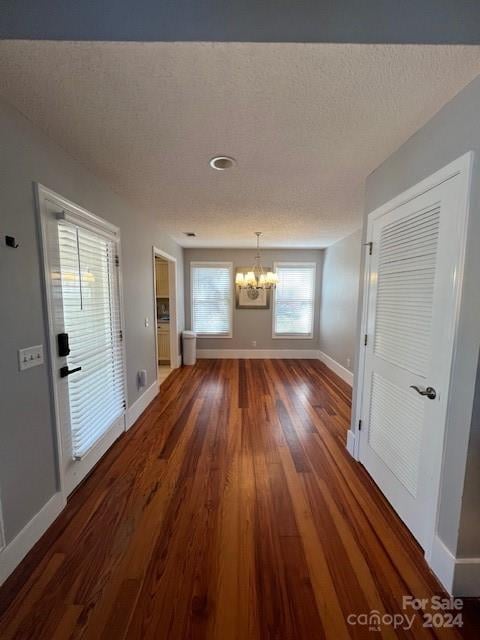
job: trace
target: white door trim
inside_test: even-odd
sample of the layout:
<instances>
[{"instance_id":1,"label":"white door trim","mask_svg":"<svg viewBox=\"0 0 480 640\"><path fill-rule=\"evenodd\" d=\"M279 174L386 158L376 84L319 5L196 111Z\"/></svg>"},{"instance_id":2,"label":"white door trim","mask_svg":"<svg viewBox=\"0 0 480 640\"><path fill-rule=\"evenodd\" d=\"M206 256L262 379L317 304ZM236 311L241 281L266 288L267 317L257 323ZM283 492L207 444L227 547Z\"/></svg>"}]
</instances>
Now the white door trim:
<instances>
[{"instance_id":1,"label":"white door trim","mask_svg":"<svg viewBox=\"0 0 480 640\"><path fill-rule=\"evenodd\" d=\"M118 239L118 251L121 252L119 228L45 187L39 183L35 183L35 191L40 234L40 247L43 270L42 282L45 305L45 317L48 328L48 355L50 387L55 426L57 462L57 470L59 491L65 504L70 490L64 474L65 468L62 449L62 436L59 415L59 398L54 367L56 359L56 343L53 322L53 304L49 282L49 272L46 224L48 214L46 205L47 201L55 204L61 211L65 208L74 213L78 220L85 220L90 227L97 225L105 228ZM121 254L119 253L120 262L119 273L119 301L122 326L125 327L121 261ZM123 346L124 394L127 399L127 389L125 330L124 332ZM112 443L109 435L105 434L105 442L109 449ZM122 430L125 430L125 414L124 414Z\"/></svg>"},{"instance_id":2,"label":"white door trim","mask_svg":"<svg viewBox=\"0 0 480 640\"><path fill-rule=\"evenodd\" d=\"M466 178L471 178L471 171L473 163L474 151L469 151L436 172L382 205L368 214L368 219L376 219L412 200L436 187L454 177L461 174Z\"/></svg>"},{"instance_id":3,"label":"white door trim","mask_svg":"<svg viewBox=\"0 0 480 640\"><path fill-rule=\"evenodd\" d=\"M6 544L6 539L4 526L3 517L2 503L1 488L0 489L0 553Z\"/></svg>"},{"instance_id":4,"label":"white door trim","mask_svg":"<svg viewBox=\"0 0 480 640\"><path fill-rule=\"evenodd\" d=\"M380 217L436 187L454 177L459 176L460 182L459 192L461 196L459 221L460 251L456 258L454 293L454 321L449 335L453 345L452 353L455 353L462 291L470 197L474 153L471 150L446 166L368 214L367 221L367 243L372 242L372 222ZM358 460L361 432L358 427L363 415L363 399L366 356L364 345L364 337L367 332L370 268L370 259L367 255L364 270L364 288L362 302L362 316L359 346L359 365L356 383L357 403L355 410L355 415L353 437L354 441L353 448L354 457ZM428 563L431 558L438 516L438 502L441 479L441 467L437 478L435 478L432 493L435 503L432 507L431 512L427 514L428 540L424 550ZM447 406L450 394L450 382L447 397Z\"/></svg>"},{"instance_id":5,"label":"white door trim","mask_svg":"<svg viewBox=\"0 0 480 640\"><path fill-rule=\"evenodd\" d=\"M170 330L170 356L171 368L178 368L181 364L181 357L179 353L178 302L178 285L177 258L158 248L153 245L152 252L153 284L154 308L155 312L153 326L154 324L155 354L155 372L157 372L158 358L157 318L156 303L156 281L155 256L165 259L168 263L169 288Z\"/></svg>"},{"instance_id":6,"label":"white door trim","mask_svg":"<svg viewBox=\"0 0 480 640\"><path fill-rule=\"evenodd\" d=\"M361 314L361 320L358 355L358 366L356 378L354 383L356 402L353 413L353 420L347 435L347 449L354 459L359 460L360 440L360 433L359 429L362 413L363 389L365 374L365 359L366 353L364 341L367 325L367 314L370 291L369 282L370 284L371 258L370 250L366 250L363 275L363 290ZM365 246L371 243L367 240Z\"/></svg>"}]
</instances>

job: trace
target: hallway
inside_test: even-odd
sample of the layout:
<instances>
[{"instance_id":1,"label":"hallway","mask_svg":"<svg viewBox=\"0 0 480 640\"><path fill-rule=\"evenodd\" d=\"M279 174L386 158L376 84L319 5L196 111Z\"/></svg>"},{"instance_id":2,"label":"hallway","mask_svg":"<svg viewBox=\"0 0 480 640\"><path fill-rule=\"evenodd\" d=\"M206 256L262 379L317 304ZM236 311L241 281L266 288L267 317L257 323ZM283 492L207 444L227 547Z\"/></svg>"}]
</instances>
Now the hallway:
<instances>
[{"instance_id":1,"label":"hallway","mask_svg":"<svg viewBox=\"0 0 480 640\"><path fill-rule=\"evenodd\" d=\"M7 639L121 638L156 639L208 638L248 640L367 637L369 627L347 624L347 616L375 611L382 613L413 613L402 611L402 596L428 597L441 592L413 538L402 525L361 466L348 457L344 443L350 412L350 388L317 360L200 360L195 367L176 369L162 385L162 392L130 431L121 437L70 499L69 505L0 591L0 638ZM418 615L410 632L385 626L377 637L437 638L434 629L424 629ZM460 637L457 632L442 629L437 637ZM472 602L467 615L479 618ZM470 638L467 619L462 635Z\"/></svg>"}]
</instances>

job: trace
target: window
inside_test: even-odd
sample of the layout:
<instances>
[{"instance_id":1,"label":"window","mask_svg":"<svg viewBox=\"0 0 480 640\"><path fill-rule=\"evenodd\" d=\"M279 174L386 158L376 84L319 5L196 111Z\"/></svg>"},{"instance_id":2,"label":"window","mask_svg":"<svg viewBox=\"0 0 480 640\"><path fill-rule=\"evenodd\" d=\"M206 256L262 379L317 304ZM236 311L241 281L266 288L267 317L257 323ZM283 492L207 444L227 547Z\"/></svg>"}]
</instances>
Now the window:
<instances>
[{"instance_id":1,"label":"window","mask_svg":"<svg viewBox=\"0 0 480 640\"><path fill-rule=\"evenodd\" d=\"M273 337L282 337L313 338L313 330L315 295L315 279L316 267L315 263L275 263L275 269L279 279L279 283L275 289L273 317Z\"/></svg>"},{"instance_id":2,"label":"window","mask_svg":"<svg viewBox=\"0 0 480 640\"><path fill-rule=\"evenodd\" d=\"M231 337L232 333L233 269L232 263L194 262L191 265L191 300L192 330L200 336L221 337Z\"/></svg>"}]
</instances>

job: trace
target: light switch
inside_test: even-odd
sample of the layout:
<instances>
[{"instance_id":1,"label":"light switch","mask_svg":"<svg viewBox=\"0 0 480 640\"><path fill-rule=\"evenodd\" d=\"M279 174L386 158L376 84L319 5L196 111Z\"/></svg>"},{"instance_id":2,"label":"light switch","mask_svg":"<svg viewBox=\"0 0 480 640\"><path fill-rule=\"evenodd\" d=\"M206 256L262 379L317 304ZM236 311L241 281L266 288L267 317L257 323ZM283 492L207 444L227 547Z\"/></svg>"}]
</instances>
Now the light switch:
<instances>
[{"instance_id":1,"label":"light switch","mask_svg":"<svg viewBox=\"0 0 480 640\"><path fill-rule=\"evenodd\" d=\"M145 317L144 322L145 327L148 328L149 326L149 318L147 317Z\"/></svg>"},{"instance_id":2,"label":"light switch","mask_svg":"<svg viewBox=\"0 0 480 640\"><path fill-rule=\"evenodd\" d=\"M18 350L19 368L20 370L24 370L43 364L44 362L43 345L39 345L27 348Z\"/></svg>"}]
</instances>

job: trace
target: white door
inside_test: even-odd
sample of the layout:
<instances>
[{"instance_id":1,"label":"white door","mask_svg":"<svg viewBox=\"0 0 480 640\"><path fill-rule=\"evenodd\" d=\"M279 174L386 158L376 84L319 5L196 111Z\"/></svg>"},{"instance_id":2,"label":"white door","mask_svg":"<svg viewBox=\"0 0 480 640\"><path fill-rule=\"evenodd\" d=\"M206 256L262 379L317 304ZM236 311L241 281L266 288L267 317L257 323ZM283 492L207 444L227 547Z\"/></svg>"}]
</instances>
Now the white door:
<instances>
[{"instance_id":1,"label":"white door","mask_svg":"<svg viewBox=\"0 0 480 640\"><path fill-rule=\"evenodd\" d=\"M359 458L420 544L428 550L431 543L440 475L456 317L462 268L468 184L465 173L458 173L417 196L393 207L383 206L369 222L368 238L372 243L368 300L366 346Z\"/></svg>"},{"instance_id":2,"label":"white door","mask_svg":"<svg viewBox=\"0 0 480 640\"><path fill-rule=\"evenodd\" d=\"M125 428L125 388L124 355L118 257L119 243L118 230L39 186L39 201L42 220L47 295L49 310L51 353L58 428L61 441L59 455L63 489L67 496L87 474Z\"/></svg>"}]
</instances>

